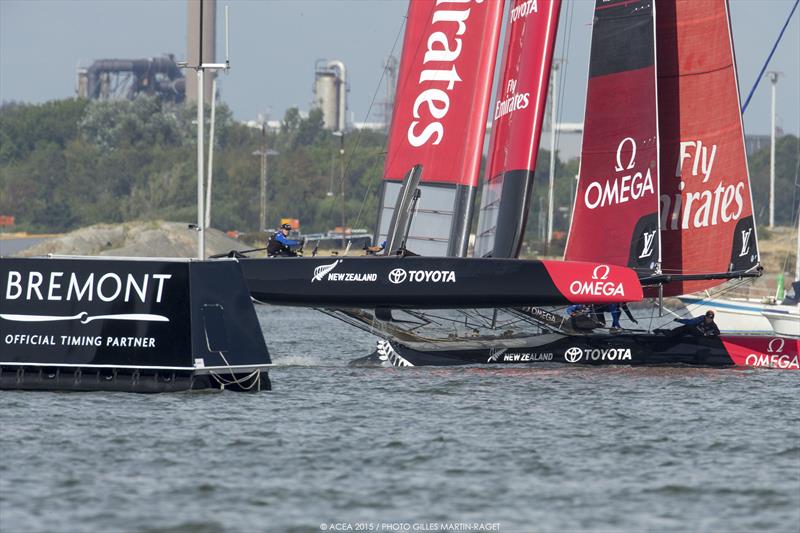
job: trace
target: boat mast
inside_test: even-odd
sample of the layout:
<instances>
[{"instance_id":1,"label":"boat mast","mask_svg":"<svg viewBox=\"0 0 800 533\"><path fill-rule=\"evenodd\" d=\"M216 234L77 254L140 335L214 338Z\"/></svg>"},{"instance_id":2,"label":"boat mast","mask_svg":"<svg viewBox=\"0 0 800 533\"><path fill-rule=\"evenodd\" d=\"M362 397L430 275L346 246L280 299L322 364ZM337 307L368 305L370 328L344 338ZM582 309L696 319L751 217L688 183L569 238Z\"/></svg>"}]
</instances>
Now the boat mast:
<instances>
[{"instance_id":1,"label":"boat mast","mask_svg":"<svg viewBox=\"0 0 800 533\"><path fill-rule=\"evenodd\" d=\"M204 133L204 74L202 66L198 65L197 70L197 85L198 89L197 106L197 225L196 230L198 233L198 259L205 259L205 232L203 227L204 223ZM202 7L201 9L201 29L202 27ZM201 43L202 41L202 28L201 30Z\"/></svg>"},{"instance_id":2,"label":"boat mast","mask_svg":"<svg viewBox=\"0 0 800 533\"><path fill-rule=\"evenodd\" d=\"M212 80L212 88L211 93L212 97L211 106L210 132L209 137L209 150L207 170L208 178L208 182L206 190L205 215L204 224L203 228L206 229L210 227L211 219L211 202L213 175L213 158L214 146L215 124L216 98L216 84L217 82L216 77Z\"/></svg>"},{"instance_id":3,"label":"boat mast","mask_svg":"<svg viewBox=\"0 0 800 533\"><path fill-rule=\"evenodd\" d=\"M547 233L545 241L548 249L552 241L554 209L554 192L556 141L557 98L558 86L558 71L561 60L554 57L551 78L551 134L550 142L551 148L549 170L548 214Z\"/></svg>"}]
</instances>

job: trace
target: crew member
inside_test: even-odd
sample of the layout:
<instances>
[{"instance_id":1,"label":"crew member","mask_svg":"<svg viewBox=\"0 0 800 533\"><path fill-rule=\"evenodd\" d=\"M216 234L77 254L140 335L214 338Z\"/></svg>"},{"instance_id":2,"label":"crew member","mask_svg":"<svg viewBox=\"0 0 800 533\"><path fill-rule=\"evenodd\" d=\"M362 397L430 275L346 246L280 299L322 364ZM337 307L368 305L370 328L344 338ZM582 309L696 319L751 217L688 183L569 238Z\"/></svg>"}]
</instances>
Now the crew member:
<instances>
[{"instance_id":1,"label":"crew member","mask_svg":"<svg viewBox=\"0 0 800 533\"><path fill-rule=\"evenodd\" d=\"M384 251L388 240L384 240L384 241L379 244L381 245L374 246L370 246L366 248L368 256L369 255L374 255L378 254L383 251Z\"/></svg>"},{"instance_id":2,"label":"crew member","mask_svg":"<svg viewBox=\"0 0 800 533\"><path fill-rule=\"evenodd\" d=\"M591 330L597 327L597 323L592 318L594 311L590 305L575 304L568 307L566 311L570 318L570 323L573 329L578 330Z\"/></svg>"},{"instance_id":3,"label":"crew member","mask_svg":"<svg viewBox=\"0 0 800 533\"><path fill-rule=\"evenodd\" d=\"M610 304L610 311L612 318L612 329L621 329L620 321L621 312L624 311L629 319L634 323L638 325L638 322L633 316L626 303L622 302L624 303L618 304Z\"/></svg>"},{"instance_id":4,"label":"crew member","mask_svg":"<svg viewBox=\"0 0 800 533\"><path fill-rule=\"evenodd\" d=\"M572 317L576 316L581 313L586 311L587 306L580 304L574 304L567 307L566 312L568 316Z\"/></svg>"},{"instance_id":5,"label":"crew member","mask_svg":"<svg viewBox=\"0 0 800 533\"><path fill-rule=\"evenodd\" d=\"M688 319L675 319L675 321L684 325L678 327L671 331L671 335L675 336L682 335L707 336L717 336L721 333L714 321L715 314L713 310L708 310L704 316Z\"/></svg>"},{"instance_id":6,"label":"crew member","mask_svg":"<svg viewBox=\"0 0 800 533\"><path fill-rule=\"evenodd\" d=\"M590 314L599 327L606 327L606 322L605 313L611 311L611 304L592 304Z\"/></svg>"},{"instance_id":7,"label":"crew member","mask_svg":"<svg viewBox=\"0 0 800 533\"><path fill-rule=\"evenodd\" d=\"M290 248L292 247L302 245L302 241L287 238L292 227L288 224L282 224L280 228L269 240L267 246L267 253L268 257L294 257L298 254Z\"/></svg>"}]
</instances>

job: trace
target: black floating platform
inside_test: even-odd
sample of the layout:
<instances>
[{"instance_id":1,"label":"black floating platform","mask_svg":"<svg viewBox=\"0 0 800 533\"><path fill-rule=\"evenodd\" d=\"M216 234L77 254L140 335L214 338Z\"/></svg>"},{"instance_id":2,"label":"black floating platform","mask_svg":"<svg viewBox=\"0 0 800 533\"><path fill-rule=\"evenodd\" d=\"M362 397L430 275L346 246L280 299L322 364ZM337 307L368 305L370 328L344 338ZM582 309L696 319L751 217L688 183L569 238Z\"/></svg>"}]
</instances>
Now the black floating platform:
<instances>
[{"instance_id":1,"label":"black floating platform","mask_svg":"<svg viewBox=\"0 0 800 533\"><path fill-rule=\"evenodd\" d=\"M267 371L271 361L239 263L233 260L200 261L161 259L57 257L49 258L0 258L0 389L159 392L170 392L203 389L223 389L249 391L269 390L271 386Z\"/></svg>"}]
</instances>

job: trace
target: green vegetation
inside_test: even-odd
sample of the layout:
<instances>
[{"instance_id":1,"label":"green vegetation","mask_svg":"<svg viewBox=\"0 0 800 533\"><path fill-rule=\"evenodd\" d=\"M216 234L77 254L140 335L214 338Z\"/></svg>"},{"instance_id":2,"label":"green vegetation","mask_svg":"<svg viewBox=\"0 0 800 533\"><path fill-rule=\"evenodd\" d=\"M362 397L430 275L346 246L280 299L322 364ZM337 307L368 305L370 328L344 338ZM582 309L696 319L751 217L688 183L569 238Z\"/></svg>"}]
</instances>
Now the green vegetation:
<instances>
[{"instance_id":1,"label":"green vegetation","mask_svg":"<svg viewBox=\"0 0 800 533\"><path fill-rule=\"evenodd\" d=\"M544 243L547 227L550 151L539 150L535 172L534 190L531 199L529 215L526 227L523 254L530 255L542 255L546 250L547 255L558 256L563 254L567 234L571 220L571 213L573 205L573 197L577 183L576 177L579 171L577 158L563 163L557 156L555 164L554 199L554 218L553 223L554 239L548 250Z\"/></svg>"},{"instance_id":2,"label":"green vegetation","mask_svg":"<svg viewBox=\"0 0 800 533\"><path fill-rule=\"evenodd\" d=\"M39 105L8 104L0 107L0 215L15 215L18 230L61 232L101 222L114 223L135 220L162 219L191 222L196 219L196 182L195 109L163 103L154 98L143 97L133 101L93 102L82 100L61 100ZM267 148L279 152L268 160L267 224L276 227L281 217L299 218L304 232L326 231L342 224L341 173L344 162L345 221L348 226L373 229L386 142L385 134L368 131L353 132L344 137L344 158L338 153L343 139L322 128L321 112L313 111L304 119L296 108L288 110L279 131L266 134ZM262 131L235 122L223 103L217 107L212 226L225 230L253 231L258 229L260 157L253 153L263 149ZM799 198L794 184L800 151L799 138L789 135L777 141L776 225L790 225ZM544 250L537 241L547 220L539 214L545 210L550 152L542 150L539 155L526 237L530 249ZM578 161L556 162L554 231L567 232ZM768 221L769 149L765 149L750 158L756 217L762 227ZM549 253L559 253L559 243Z\"/></svg>"},{"instance_id":3,"label":"green vegetation","mask_svg":"<svg viewBox=\"0 0 800 533\"><path fill-rule=\"evenodd\" d=\"M133 220L162 219L191 222L196 218L196 109L168 104L144 96L133 101L89 102L82 100L62 100L39 105L10 104L0 107L0 215L15 215L17 229L31 231L65 231L101 222L115 223ZM304 119L295 108L287 112L279 132L266 134L267 147L279 153L269 158L267 213L269 224L275 226L282 217L299 218L304 232L325 231L342 223L340 138L323 129L321 112L313 111ZM252 153L262 149L264 140L261 131L235 122L225 104L217 106L212 209L212 226L226 230L257 230L259 211L260 158ZM346 204L344 211L348 225L370 226L377 210L376 195L382 171L385 135L368 131L351 133L345 137L344 167Z\"/></svg>"},{"instance_id":4,"label":"green vegetation","mask_svg":"<svg viewBox=\"0 0 800 533\"><path fill-rule=\"evenodd\" d=\"M798 202L800 202L800 183L796 182L800 160L800 139L792 135L786 135L776 140L775 191L775 209L774 213L776 226L791 226L797 219ZM770 150L768 146L749 158L749 164L754 206L755 217L759 225L766 227L769 221L769 172ZM763 230L759 229L759 236Z\"/></svg>"}]
</instances>

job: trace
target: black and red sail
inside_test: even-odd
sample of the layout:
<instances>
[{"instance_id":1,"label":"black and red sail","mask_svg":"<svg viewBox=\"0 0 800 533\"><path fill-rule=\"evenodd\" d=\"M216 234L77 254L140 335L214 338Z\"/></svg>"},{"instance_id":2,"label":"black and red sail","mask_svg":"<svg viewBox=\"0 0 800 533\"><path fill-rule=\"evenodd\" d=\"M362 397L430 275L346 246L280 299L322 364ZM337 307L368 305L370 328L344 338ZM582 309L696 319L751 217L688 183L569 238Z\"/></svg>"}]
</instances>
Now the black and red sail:
<instances>
[{"instance_id":1,"label":"black and red sail","mask_svg":"<svg viewBox=\"0 0 800 533\"><path fill-rule=\"evenodd\" d=\"M759 262L751 195L727 2L723 0L697 2L693 0L674 0L656 3L657 23L659 126L661 142L661 231L664 274L689 274L743 272L753 269ZM680 281L664 285L665 295L677 295L706 289L724 281L723 280Z\"/></svg>"},{"instance_id":2,"label":"black and red sail","mask_svg":"<svg viewBox=\"0 0 800 533\"><path fill-rule=\"evenodd\" d=\"M656 272L660 261L660 247L658 227L658 189L659 185L656 77L654 42L654 10L651 0L596 0L579 182L575 200L574 214L565 254L567 260L597 260L631 267L644 274Z\"/></svg>"},{"instance_id":3,"label":"black and red sail","mask_svg":"<svg viewBox=\"0 0 800 533\"><path fill-rule=\"evenodd\" d=\"M724 278L754 270L759 261L727 4L726 0L624 0L614 1L598 0L596 4L579 185L565 259L598 260L634 268L643 275L660 272L673 277L664 287L664 295L676 295L705 289L723 282Z\"/></svg>"}]
</instances>

